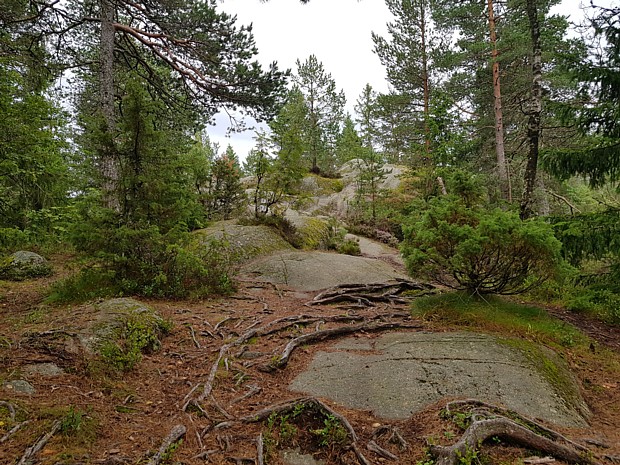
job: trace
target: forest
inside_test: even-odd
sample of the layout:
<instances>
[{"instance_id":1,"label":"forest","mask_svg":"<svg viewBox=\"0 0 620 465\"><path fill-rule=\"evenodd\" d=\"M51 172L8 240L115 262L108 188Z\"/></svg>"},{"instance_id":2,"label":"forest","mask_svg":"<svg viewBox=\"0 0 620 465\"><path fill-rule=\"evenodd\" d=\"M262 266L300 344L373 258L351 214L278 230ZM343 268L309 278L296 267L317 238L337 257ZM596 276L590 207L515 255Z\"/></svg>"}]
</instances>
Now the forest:
<instances>
[{"instance_id":1,"label":"forest","mask_svg":"<svg viewBox=\"0 0 620 465\"><path fill-rule=\"evenodd\" d=\"M395 328L435 330L440 324L482 326L494 332L506 322L480 323L476 312L485 305L497 305L496 317L510 322L505 334L522 337L528 359L545 360L547 347L560 350L587 390L605 432L618 439L617 410L603 408L605 393L617 397L616 358L563 323L550 323L534 308L545 307L569 322L586 318L617 350L620 309L620 5L588 3L579 25L551 11L560 0L384 0L393 16L385 35L372 34L373 50L384 68L390 90L383 94L367 84L352 106L318 56L300 57L292 70L261 65L251 26L241 25L214 0L0 0L0 309L0 365L0 386L8 384L27 358L56 359L73 381L70 404L61 413L0 397L0 442L9 448L0 457L14 463L79 463L147 463L142 446L157 449L155 437L135 433L145 427L164 437L163 425L171 431L158 453L147 453L148 463L204 463L220 453L221 463L281 463L273 451L278 445L314 443L327 463L369 463L365 454L419 465L484 463L474 450L487 438L503 437L517 423L538 435L521 440L531 449L546 451L564 463L616 463L618 456L595 455L565 438L561 434L481 402L450 403L442 411L441 428L450 419L463 429L502 414L498 429L461 450L419 441L412 449L393 423L360 433L360 425L376 425L370 414L350 411L352 422L320 400L309 398L250 414L247 402L264 388L247 382L285 368L294 349L341 334L379 332ZM347 300L361 306L385 302L402 306L383 316L330 309L321 317L289 309L299 303L275 284L268 298L237 277L243 257L234 248L235 237L204 232L229 224L269 228L293 250L319 249L360 256L360 237L391 246L411 279L376 287L358 283L319 294L307 307ZM67 320L97 320L94 309L107 298L121 306L100 312L115 314L127 311L123 298L142 299L167 314L166 320L132 308L120 334L121 343L101 343L96 361L76 356L67 341L80 339ZM342 172L353 166L353 194L343 209L310 220L310 236L293 221L310 201L308 185L336 193L345 188ZM213 142L207 129L218 113L228 116L231 134L255 124L255 145L246 155ZM286 330L295 337L265 365L249 361L260 338L275 347L273 334ZM443 303L420 303L421 323L410 320L409 297L436 293L446 293ZM568 382L553 361L541 368L562 390ZM94 461L96 437L104 443L106 460ZM258 433L258 421L267 429L239 446L232 438ZM206 347L219 356L203 373ZM384 190L384 181L398 170L398 187ZM465 424L453 408L472 408ZM231 455L238 445L244 454L259 454L256 460ZM355 429L368 441L368 451L359 449ZM296 439L302 422L309 422L306 439ZM206 320L205 308L222 319L215 325ZM213 394L217 387L228 403L219 405ZM175 342L158 352L167 333ZM149 415L154 412L167 418L161 425ZM183 462L170 458L180 446ZM241 427L240 436L219 432ZM272 391L271 400L282 400L282 391ZM141 426L130 426L128 418L140 418ZM453 439L452 425L441 440ZM264 323L277 306L276 320ZM123 421L113 442L114 424ZM296 334L313 325L315 333ZM81 438L69 447L67 437Z\"/></svg>"},{"instance_id":2,"label":"forest","mask_svg":"<svg viewBox=\"0 0 620 465\"><path fill-rule=\"evenodd\" d=\"M386 1L395 18L386 37L373 35L374 49L385 68L391 91L380 95L367 84L356 101L354 114L345 114L345 95L316 56L298 59L296 70L262 69L250 28L236 25L235 18L218 11L216 3L157 2L138 4L127 2L7 2L1 13L2 120L0 202L1 249L6 253L25 248L44 250L73 249L92 260L82 284L98 279L101 290L148 295L187 295L192 287L218 292L218 280L188 247L189 233L215 220L238 215L249 202L256 220L277 222L284 204L298 193L299 182L307 173L334 178L338 167L350 160L362 160L359 200L343 221L350 229L384 230L399 239L411 272L423 269L459 287L483 293L519 293L543 282L549 299L561 296L568 309L594 313L611 322L619 322L618 255L619 83L619 7L588 7L584 24L571 26L564 17L548 13L554 1ZM241 167L238 154L211 143L204 126L221 110L229 112L233 125L244 125L243 115L267 123L256 135L256 145ZM396 200L377 190L385 162L410 167L409 191ZM254 177L249 200L240 179ZM492 249L506 255L493 260ZM506 264L517 253L519 263ZM451 244L442 250L437 241Z\"/></svg>"}]
</instances>

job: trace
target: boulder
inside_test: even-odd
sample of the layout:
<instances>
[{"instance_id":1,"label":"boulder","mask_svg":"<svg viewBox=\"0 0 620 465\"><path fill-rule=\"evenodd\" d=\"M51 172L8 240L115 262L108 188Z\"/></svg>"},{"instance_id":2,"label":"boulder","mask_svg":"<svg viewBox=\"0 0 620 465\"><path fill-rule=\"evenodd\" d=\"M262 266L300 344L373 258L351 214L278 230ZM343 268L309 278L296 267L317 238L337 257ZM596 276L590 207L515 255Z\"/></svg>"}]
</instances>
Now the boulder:
<instances>
[{"instance_id":1,"label":"boulder","mask_svg":"<svg viewBox=\"0 0 620 465\"><path fill-rule=\"evenodd\" d=\"M27 279L48 276L52 274L52 269L46 259L36 253L27 251L18 251L0 260L0 279L19 281Z\"/></svg>"},{"instance_id":2,"label":"boulder","mask_svg":"<svg viewBox=\"0 0 620 465\"><path fill-rule=\"evenodd\" d=\"M227 248L230 253L234 256L236 262L242 263L254 258L274 252L293 249L292 245L285 241L276 230L268 226L262 225L240 225L233 221L221 221L205 229L194 232L196 240L205 243L212 239L218 240L222 241L222 246Z\"/></svg>"}]
</instances>

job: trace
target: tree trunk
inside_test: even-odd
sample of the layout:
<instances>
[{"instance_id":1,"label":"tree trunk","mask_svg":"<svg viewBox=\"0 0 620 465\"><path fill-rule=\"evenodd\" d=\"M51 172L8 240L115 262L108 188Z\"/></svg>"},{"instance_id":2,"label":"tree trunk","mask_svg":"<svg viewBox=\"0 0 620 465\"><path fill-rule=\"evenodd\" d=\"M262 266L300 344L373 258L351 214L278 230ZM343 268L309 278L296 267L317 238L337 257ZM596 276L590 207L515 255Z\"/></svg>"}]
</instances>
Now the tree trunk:
<instances>
[{"instance_id":1,"label":"tree trunk","mask_svg":"<svg viewBox=\"0 0 620 465\"><path fill-rule=\"evenodd\" d=\"M502 101L501 93L500 76L498 57L496 27L494 8L493 0L488 0L488 12L490 36L490 40L492 48L492 66L493 82L494 104L495 128L495 140L497 167L498 174L503 198L509 202L512 202L512 194L510 186L509 174L505 157L504 135Z\"/></svg>"},{"instance_id":2,"label":"tree trunk","mask_svg":"<svg viewBox=\"0 0 620 465\"><path fill-rule=\"evenodd\" d=\"M525 186L520 207L520 217L524 220L533 216L533 196L536 180L539 149L539 141L541 129L542 95L542 88L541 84L542 78L542 54L540 40L540 27L538 19L537 0L527 0L526 5L527 12L530 28L533 52L532 59L532 85L530 107L529 112L527 133L529 149L525 174L524 178Z\"/></svg>"},{"instance_id":3,"label":"tree trunk","mask_svg":"<svg viewBox=\"0 0 620 465\"><path fill-rule=\"evenodd\" d=\"M100 173L102 177L102 185L104 206L117 211L121 209L118 195L119 175L119 169L114 140L115 136L114 79L114 60L115 28L114 24L115 10L112 0L101 0L100 5L101 11L100 62L100 109L103 120L105 136L101 146L99 165Z\"/></svg>"},{"instance_id":4,"label":"tree trunk","mask_svg":"<svg viewBox=\"0 0 620 465\"><path fill-rule=\"evenodd\" d=\"M423 1L419 4L420 10L420 29L421 37L422 65L423 104L424 118L425 160L426 164L430 163L431 151L431 138L429 122L430 114L430 90L428 66L428 62L426 30L426 15L427 3Z\"/></svg>"}]
</instances>

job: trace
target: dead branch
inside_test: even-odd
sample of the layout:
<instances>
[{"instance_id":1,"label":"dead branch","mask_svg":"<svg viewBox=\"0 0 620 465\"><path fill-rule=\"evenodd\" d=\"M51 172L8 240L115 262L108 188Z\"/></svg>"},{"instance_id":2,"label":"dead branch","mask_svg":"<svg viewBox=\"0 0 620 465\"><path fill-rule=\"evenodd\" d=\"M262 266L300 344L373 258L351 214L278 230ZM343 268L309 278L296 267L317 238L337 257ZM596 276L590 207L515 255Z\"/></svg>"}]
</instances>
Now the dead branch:
<instances>
[{"instance_id":1,"label":"dead branch","mask_svg":"<svg viewBox=\"0 0 620 465\"><path fill-rule=\"evenodd\" d=\"M501 437L531 449L540 451L569 463L584 464L595 464L596 462L590 459L587 454L583 454L570 446L564 445L554 440L539 434L518 424L506 417L499 417L474 421L467 429L459 441L451 446L430 446L430 454L436 458L436 465L457 465L461 457L478 448L480 444L490 437Z\"/></svg>"},{"instance_id":2,"label":"dead branch","mask_svg":"<svg viewBox=\"0 0 620 465\"><path fill-rule=\"evenodd\" d=\"M263 368L267 371L272 371L277 368L282 368L286 366L294 350L301 345L308 343L327 339L347 334L363 331L383 331L396 328L405 328L409 329L414 328L419 329L421 325L406 325L401 323L391 322L364 322L359 324L334 328L318 331L300 336L292 340L287 344L278 360Z\"/></svg>"},{"instance_id":3,"label":"dead branch","mask_svg":"<svg viewBox=\"0 0 620 465\"><path fill-rule=\"evenodd\" d=\"M28 447L23 455L19 461L17 465L25 465L31 463L31 459L33 459L43 448L52 437L55 434L60 430L61 424L61 420L58 420L53 424L51 429L45 434L38 439L32 446Z\"/></svg>"},{"instance_id":4,"label":"dead branch","mask_svg":"<svg viewBox=\"0 0 620 465\"><path fill-rule=\"evenodd\" d=\"M147 465L158 465L165 457L171 446L176 443L185 436L186 432L186 426L180 424L173 427L169 434L164 439L158 451L147 463Z\"/></svg>"}]
</instances>

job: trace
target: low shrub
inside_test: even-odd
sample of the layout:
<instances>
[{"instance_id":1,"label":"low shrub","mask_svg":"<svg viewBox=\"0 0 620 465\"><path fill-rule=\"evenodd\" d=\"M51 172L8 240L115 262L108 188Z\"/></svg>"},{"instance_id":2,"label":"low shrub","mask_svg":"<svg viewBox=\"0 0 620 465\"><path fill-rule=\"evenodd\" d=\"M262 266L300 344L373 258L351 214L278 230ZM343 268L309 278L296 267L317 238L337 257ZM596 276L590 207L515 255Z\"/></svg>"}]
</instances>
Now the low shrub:
<instances>
[{"instance_id":1,"label":"low shrub","mask_svg":"<svg viewBox=\"0 0 620 465\"><path fill-rule=\"evenodd\" d=\"M557 272L561 263L560 252L561 244L554 236L551 227L539 218L521 222L517 213L498 209L488 209L482 206L467 206L458 198L447 196L430 200L427 207L419 216L412 219L403 228L405 237L402 249L408 269L412 275L424 275L451 288L465 290L475 294L515 294L524 292L553 277Z\"/></svg>"}]
</instances>

